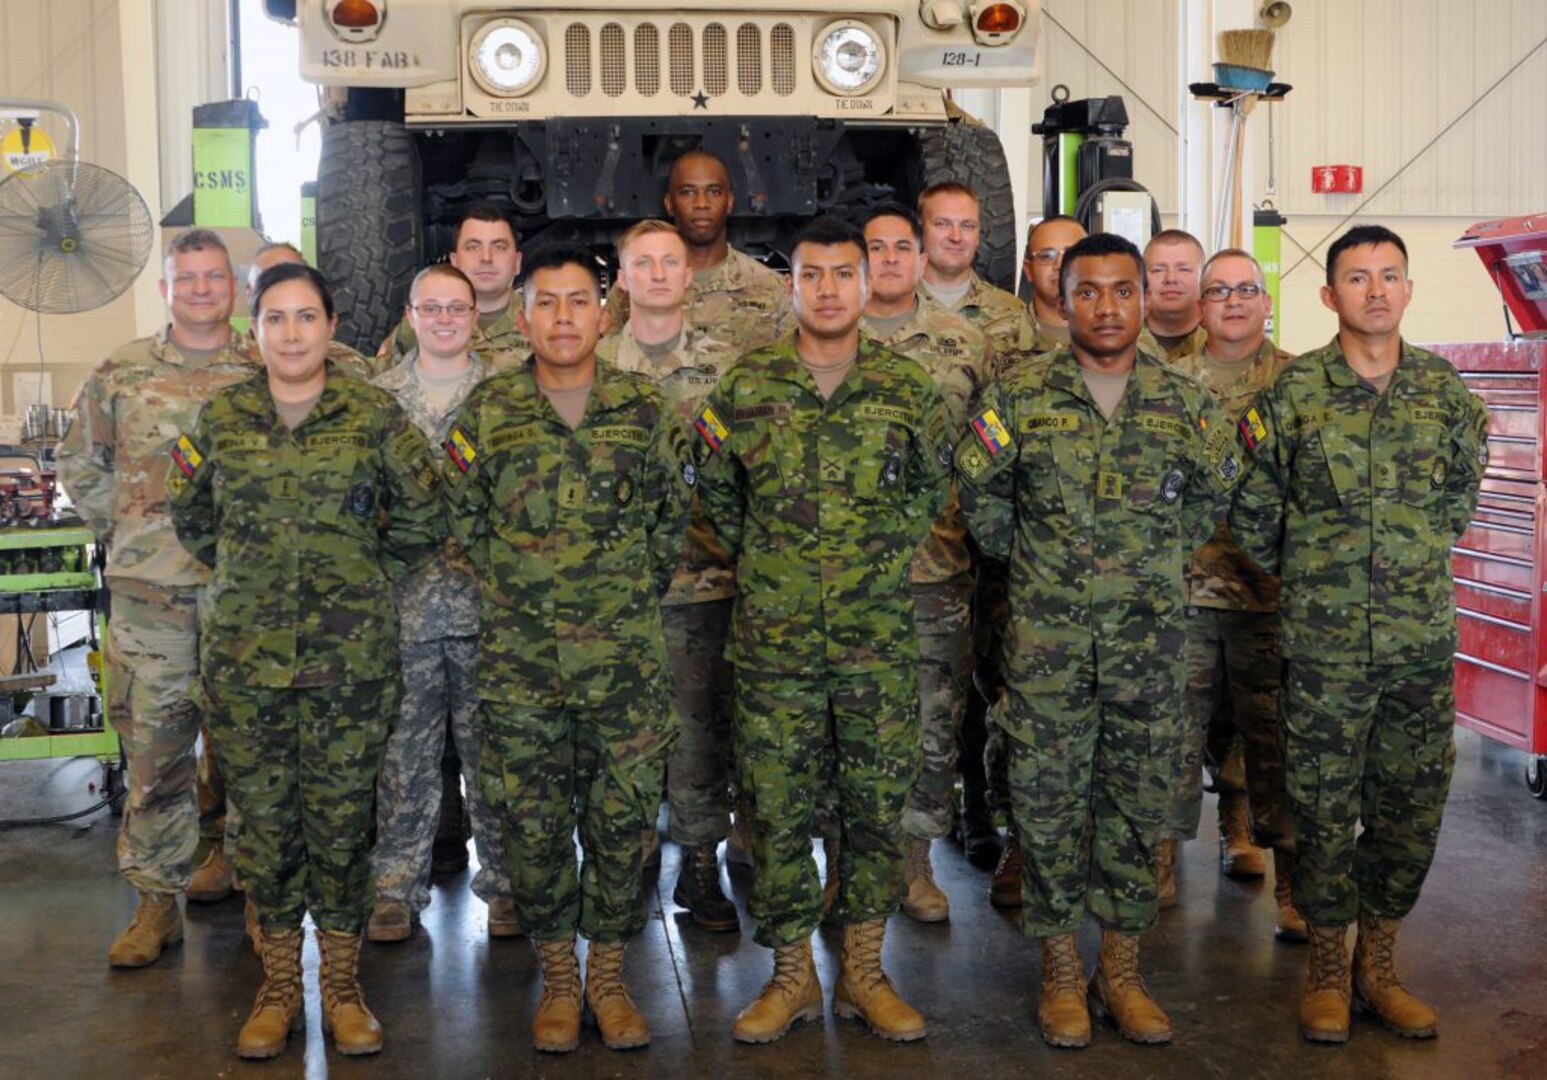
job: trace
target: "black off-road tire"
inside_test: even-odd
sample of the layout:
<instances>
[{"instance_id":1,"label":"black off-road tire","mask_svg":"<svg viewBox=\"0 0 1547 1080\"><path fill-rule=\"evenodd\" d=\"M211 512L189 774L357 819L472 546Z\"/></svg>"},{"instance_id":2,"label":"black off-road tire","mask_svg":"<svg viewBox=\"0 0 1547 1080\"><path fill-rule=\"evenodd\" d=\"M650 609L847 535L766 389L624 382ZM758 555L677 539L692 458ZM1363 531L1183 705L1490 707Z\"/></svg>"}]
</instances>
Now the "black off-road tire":
<instances>
[{"instance_id":1,"label":"black off-road tire","mask_svg":"<svg viewBox=\"0 0 1547 1080\"><path fill-rule=\"evenodd\" d=\"M981 199L981 241L974 264L981 278L1009 291L1015 289L1017 230L1011 181L1005 152L995 131L965 118L955 117L943 127L924 129L919 136L922 188L952 180L971 186Z\"/></svg>"},{"instance_id":2,"label":"black off-road tire","mask_svg":"<svg viewBox=\"0 0 1547 1080\"><path fill-rule=\"evenodd\" d=\"M333 289L339 316L336 338L371 356L401 316L411 281L423 264L422 179L419 155L412 136L401 122L377 120L362 120L329 124L323 132L317 187L316 226L318 264Z\"/></svg>"}]
</instances>

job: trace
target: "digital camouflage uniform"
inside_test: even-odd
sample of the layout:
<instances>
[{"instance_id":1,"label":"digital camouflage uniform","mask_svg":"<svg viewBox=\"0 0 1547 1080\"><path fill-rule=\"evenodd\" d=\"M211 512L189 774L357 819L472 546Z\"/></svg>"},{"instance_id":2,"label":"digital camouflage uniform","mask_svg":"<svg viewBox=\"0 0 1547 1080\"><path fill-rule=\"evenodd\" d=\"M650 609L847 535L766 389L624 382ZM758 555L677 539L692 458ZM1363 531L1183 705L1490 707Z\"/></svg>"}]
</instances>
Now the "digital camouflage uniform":
<instances>
[{"instance_id":1,"label":"digital camouflage uniform","mask_svg":"<svg viewBox=\"0 0 1547 1080\"><path fill-rule=\"evenodd\" d=\"M1196 837L1202 802L1202 767L1206 762L1220 794L1247 794L1255 844L1293 851L1293 830L1285 800L1283 765L1277 742L1277 703L1280 675L1277 643L1279 582L1241 552L1223 523L1187 566L1185 731L1184 757L1163 836L1184 840ZM1190 354L1175 361L1176 368L1202 380L1214 390L1228 419L1236 422L1293 357L1265 340L1256 355L1226 377L1209 365L1205 352ZM1222 765L1238 735L1245 750L1245 786Z\"/></svg>"},{"instance_id":2,"label":"digital camouflage uniform","mask_svg":"<svg viewBox=\"0 0 1547 1080\"><path fill-rule=\"evenodd\" d=\"M730 248L726 258L713 267L695 271L684 299L685 317L689 325L705 332L717 340L732 344L740 352L774 341L790 322L788 288L784 276L734 248ZM630 303L626 289L613 289L608 293L606 310L615 331L626 325L630 316Z\"/></svg>"},{"instance_id":3,"label":"digital camouflage uniform","mask_svg":"<svg viewBox=\"0 0 1547 1080\"><path fill-rule=\"evenodd\" d=\"M1142 351L1158 357L1170 364L1175 364L1181 357L1202 352L1207 343L1207 330L1200 322L1190 333L1174 346L1168 349L1160 343L1148 326L1142 328L1137 347Z\"/></svg>"},{"instance_id":4,"label":"digital camouflage uniform","mask_svg":"<svg viewBox=\"0 0 1547 1080\"><path fill-rule=\"evenodd\" d=\"M1237 468L1232 431L1206 387L1140 353L1116 412L1106 421L1089 393L1072 350L1027 362L990 391L956 453L962 504L974 536L985 551L1011 561L1008 693L994 716L1007 733L1012 801L1024 855L1024 931L1037 938L1077 932L1088 908L1104 926L1132 935L1150 928L1158 911L1154 851L1180 754L1184 565L1222 516Z\"/></svg>"},{"instance_id":5,"label":"digital camouflage uniform","mask_svg":"<svg viewBox=\"0 0 1547 1080\"><path fill-rule=\"evenodd\" d=\"M683 846L717 844L729 831L732 748L731 715L732 673L725 652L735 588L734 568L697 507L685 535L681 559L661 604L668 661L672 674L672 705L679 724L678 740L667 762L666 780L670 839ZM657 385L686 431L711 388L741 350L707 332L685 325L675 347L666 356L650 357L640 348L630 324L598 343L598 360L620 370L644 375Z\"/></svg>"},{"instance_id":6,"label":"digital camouflage uniform","mask_svg":"<svg viewBox=\"0 0 1547 1080\"><path fill-rule=\"evenodd\" d=\"M484 358L494 372L528 359L531 353L530 343L517 327L516 316L522 309L523 299L521 289L513 289L506 309L490 322L478 315L469 349ZM371 376L378 376L399 366L410 350L417 346L417 337L406 314L383 341L369 364Z\"/></svg>"},{"instance_id":7,"label":"digital camouflage uniform","mask_svg":"<svg viewBox=\"0 0 1547 1080\"><path fill-rule=\"evenodd\" d=\"M218 789L204 799L203 814L195 801L195 746L201 726L201 712L189 695L198 667L198 599L209 572L177 544L166 498L167 450L213 392L253 374L257 362L246 339L233 333L228 346L203 367L192 367L169 339L169 327L153 337L135 340L115 350L85 381L73 404L74 424L56 452L60 478L79 513L110 553L105 576L112 603L106 638L109 720L117 731L127 762L127 791L117 853L121 872L140 891L170 893L187 887L201 830L212 839L222 835L225 798L208 751L202 771Z\"/></svg>"},{"instance_id":8,"label":"digital camouflage uniform","mask_svg":"<svg viewBox=\"0 0 1547 1080\"><path fill-rule=\"evenodd\" d=\"M1450 547L1470 523L1487 454L1485 407L1444 359L1405 343L1391 382L1382 395L1360 380L1334 341L1296 359L1239 422L1250 461L1229 522L1240 547L1266 569L1281 573L1281 649L1286 662L1279 714L1289 804L1296 833L1295 906L1312 925L1347 924L1363 913L1400 920L1413 907L1432 859L1453 764L1455 619Z\"/></svg>"},{"instance_id":9,"label":"digital camouflage uniform","mask_svg":"<svg viewBox=\"0 0 1547 1080\"><path fill-rule=\"evenodd\" d=\"M483 743L479 766L486 797L501 815L512 891L524 927L535 941L565 940L577 932L591 941L617 942L636 934L645 923L642 871L646 839L659 807L665 761L674 736L659 600L677 567L695 479L679 419L647 378L598 365L584 418L573 432L543 396L529 364L486 380L468 396L444 447L452 533L471 560L482 587L478 682ZM585 862L577 873L573 839L577 824Z\"/></svg>"},{"instance_id":10,"label":"digital camouflage uniform","mask_svg":"<svg viewBox=\"0 0 1547 1080\"><path fill-rule=\"evenodd\" d=\"M376 845L372 852L372 872L378 897L400 900L417 912L428 906L432 848L440 813L442 756L449 722L463 777L479 867L471 889L483 901L511 894L499 821L483 796L477 773L480 743L475 663L478 649L479 591L473 568L454 541L448 540L440 555L414 575L394 583L404 692L397 723L390 737L378 784ZM462 401L491 371L476 354L443 413L430 403L416 374L418 352L415 345L400 364L373 381L392 396L433 447L443 444Z\"/></svg>"},{"instance_id":11,"label":"digital camouflage uniform","mask_svg":"<svg viewBox=\"0 0 1547 1080\"><path fill-rule=\"evenodd\" d=\"M745 355L724 376L697 417L695 442L704 510L738 569L729 656L735 667L736 752L741 789L752 802L755 883L749 909L759 924L755 940L772 948L807 939L822 918L822 896L810 843L832 745L841 836L840 887L832 915L841 924L886 918L898 907L903 872L902 812L919 773L920 743L916 674L918 656L908 578L915 549L946 502L950 455L946 409L927 371L861 336L856 362L825 402L790 336Z\"/></svg>"},{"instance_id":12,"label":"digital camouflage uniform","mask_svg":"<svg viewBox=\"0 0 1547 1080\"><path fill-rule=\"evenodd\" d=\"M214 571L201 616L200 673L210 726L223 757L229 797L241 816L234 852L236 868L267 932L297 929L308 911L319 929L358 934L371 905L369 842L378 772L400 695L396 616L390 581L414 573L441 547L445 534L438 479L425 441L390 395L329 365L323 396L293 433L279 418L264 373L216 393L168 453L172 518L184 547Z\"/></svg>"},{"instance_id":13,"label":"digital camouflage uniform","mask_svg":"<svg viewBox=\"0 0 1547 1080\"><path fill-rule=\"evenodd\" d=\"M921 770L903 814L903 829L910 839L944 838L953 823L958 737L972 680L971 602L973 589L973 561L954 483L945 508L916 550L910 575L919 650L918 687L922 745ZM908 319L891 336L872 340L924 367L942 394L951 433L960 430L987 381L988 361L985 337L966 320L921 295ZM860 327L868 335L874 327L867 318Z\"/></svg>"}]
</instances>

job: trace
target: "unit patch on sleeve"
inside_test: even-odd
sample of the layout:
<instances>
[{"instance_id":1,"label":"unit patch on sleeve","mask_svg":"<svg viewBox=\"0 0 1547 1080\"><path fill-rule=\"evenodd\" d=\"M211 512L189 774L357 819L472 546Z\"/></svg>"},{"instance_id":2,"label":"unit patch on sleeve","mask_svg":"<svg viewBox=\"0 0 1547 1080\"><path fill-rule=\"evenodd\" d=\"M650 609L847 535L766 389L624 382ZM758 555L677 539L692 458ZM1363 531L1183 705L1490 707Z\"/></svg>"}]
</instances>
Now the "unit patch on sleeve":
<instances>
[{"instance_id":1,"label":"unit patch on sleeve","mask_svg":"<svg viewBox=\"0 0 1547 1080\"><path fill-rule=\"evenodd\" d=\"M710 405L705 404L695 422L695 429L713 453L719 450L730 433L721 420Z\"/></svg>"},{"instance_id":2,"label":"unit patch on sleeve","mask_svg":"<svg viewBox=\"0 0 1547 1080\"><path fill-rule=\"evenodd\" d=\"M204 460L202 456L185 434L181 434L171 449L171 455L174 463L185 478L192 478Z\"/></svg>"},{"instance_id":3,"label":"unit patch on sleeve","mask_svg":"<svg viewBox=\"0 0 1547 1080\"><path fill-rule=\"evenodd\" d=\"M444 446L450 459L463 474L467 473L476 459L477 452L472 442L458 426L453 426Z\"/></svg>"},{"instance_id":4,"label":"unit patch on sleeve","mask_svg":"<svg viewBox=\"0 0 1547 1080\"><path fill-rule=\"evenodd\" d=\"M973 421L973 427L991 457L1011 447L1013 441L1009 432L1002 423L995 410L991 408L979 414Z\"/></svg>"},{"instance_id":5,"label":"unit patch on sleeve","mask_svg":"<svg viewBox=\"0 0 1547 1080\"><path fill-rule=\"evenodd\" d=\"M1268 431L1257 409L1253 406L1247 409L1238 424L1241 435L1248 449L1254 451L1260 442L1267 437Z\"/></svg>"}]
</instances>

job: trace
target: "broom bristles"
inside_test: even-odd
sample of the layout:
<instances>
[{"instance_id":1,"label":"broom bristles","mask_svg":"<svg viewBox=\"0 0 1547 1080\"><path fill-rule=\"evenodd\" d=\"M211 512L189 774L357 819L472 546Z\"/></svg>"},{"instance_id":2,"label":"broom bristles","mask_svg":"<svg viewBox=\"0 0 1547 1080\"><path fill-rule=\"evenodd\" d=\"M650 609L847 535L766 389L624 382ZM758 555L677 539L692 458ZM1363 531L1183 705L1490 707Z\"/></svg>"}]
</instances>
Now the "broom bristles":
<instances>
[{"instance_id":1,"label":"broom bristles","mask_svg":"<svg viewBox=\"0 0 1547 1080\"><path fill-rule=\"evenodd\" d=\"M1221 63L1262 70L1272 70L1272 55L1275 33L1272 29L1224 30L1218 34L1219 57Z\"/></svg>"}]
</instances>

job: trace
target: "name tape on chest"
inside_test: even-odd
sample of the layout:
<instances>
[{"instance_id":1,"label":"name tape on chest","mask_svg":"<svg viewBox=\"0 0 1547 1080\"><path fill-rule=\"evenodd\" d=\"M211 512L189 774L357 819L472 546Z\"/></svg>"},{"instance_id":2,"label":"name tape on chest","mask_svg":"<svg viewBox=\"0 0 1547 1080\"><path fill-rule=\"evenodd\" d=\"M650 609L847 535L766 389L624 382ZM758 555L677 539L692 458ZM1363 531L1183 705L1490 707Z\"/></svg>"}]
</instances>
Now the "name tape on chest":
<instances>
[{"instance_id":1,"label":"name tape on chest","mask_svg":"<svg viewBox=\"0 0 1547 1080\"><path fill-rule=\"evenodd\" d=\"M517 426L499 429L486 441L486 448L489 453L498 453L511 449L538 443L542 437L542 427L536 424L525 424Z\"/></svg>"},{"instance_id":2,"label":"name tape on chest","mask_svg":"<svg viewBox=\"0 0 1547 1080\"><path fill-rule=\"evenodd\" d=\"M870 402L872 403L860 403L855 414L862 419L874 419L909 427L914 425L916 418L912 411L902 407Z\"/></svg>"},{"instance_id":3,"label":"name tape on chest","mask_svg":"<svg viewBox=\"0 0 1547 1080\"><path fill-rule=\"evenodd\" d=\"M610 425L593 428L591 432L592 442L596 444L612 444L644 449L648 447L650 438L649 430L641 427L624 425Z\"/></svg>"},{"instance_id":4,"label":"name tape on chest","mask_svg":"<svg viewBox=\"0 0 1547 1080\"><path fill-rule=\"evenodd\" d=\"M232 452L267 450L270 445L270 438L266 435L256 434L221 435L214 440L214 449L217 454Z\"/></svg>"},{"instance_id":5,"label":"name tape on chest","mask_svg":"<svg viewBox=\"0 0 1547 1080\"><path fill-rule=\"evenodd\" d=\"M768 420L786 420L792 415L793 409L791 404L786 402L778 403L764 403L753 405L737 407L734 412L734 418L736 422L754 422Z\"/></svg>"},{"instance_id":6,"label":"name tape on chest","mask_svg":"<svg viewBox=\"0 0 1547 1080\"><path fill-rule=\"evenodd\" d=\"M1187 424L1181 419L1176 417L1147 414L1141 414L1136 419L1137 426L1142 430L1153 433L1184 439L1187 435Z\"/></svg>"},{"instance_id":7,"label":"name tape on chest","mask_svg":"<svg viewBox=\"0 0 1547 1080\"><path fill-rule=\"evenodd\" d=\"M1078 417L1066 414L1035 414L1021 418L1020 427L1021 433L1028 434L1077 431L1080 425Z\"/></svg>"}]
</instances>

